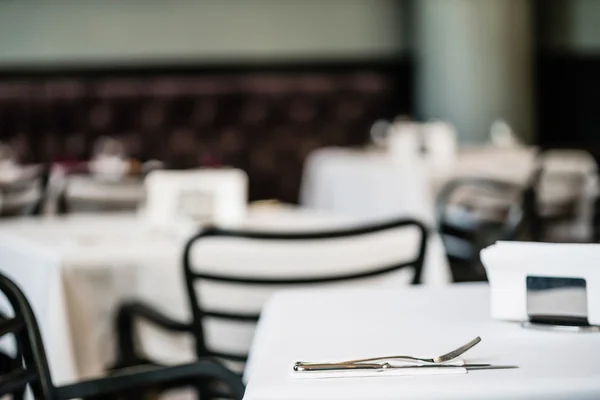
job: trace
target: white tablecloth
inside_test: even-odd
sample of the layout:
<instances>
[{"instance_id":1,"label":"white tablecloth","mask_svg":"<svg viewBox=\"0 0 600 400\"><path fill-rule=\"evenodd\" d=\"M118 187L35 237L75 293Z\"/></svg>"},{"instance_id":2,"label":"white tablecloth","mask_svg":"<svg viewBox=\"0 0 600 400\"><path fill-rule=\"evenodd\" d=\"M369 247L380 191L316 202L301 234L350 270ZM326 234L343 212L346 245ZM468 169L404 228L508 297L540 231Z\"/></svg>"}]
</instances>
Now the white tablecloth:
<instances>
[{"instance_id":1,"label":"white tablecloth","mask_svg":"<svg viewBox=\"0 0 600 400\"><path fill-rule=\"evenodd\" d=\"M349 215L362 218L383 218L395 216L410 216L418 218L428 223L434 223L434 202L438 192L446 182L455 177L479 177L492 178L524 185L534 171L536 148L509 148L475 147L460 149L451 168L444 169L432 168L421 159L399 160L384 152L372 150L356 150L340 148L326 148L317 150L308 157L304 171L300 200L302 205L312 209L331 211L341 215Z\"/></svg>"},{"instance_id":2,"label":"white tablecloth","mask_svg":"<svg viewBox=\"0 0 600 400\"><path fill-rule=\"evenodd\" d=\"M383 219L403 216L417 218L429 224L433 223L433 203L434 199L428 189L428 181L426 173L421 164L407 160L395 160L378 151L362 151L340 148L326 148L318 150L309 156L305 164L300 195L300 201L302 205L312 209L323 210L365 219Z\"/></svg>"},{"instance_id":3,"label":"white tablecloth","mask_svg":"<svg viewBox=\"0 0 600 400\"><path fill-rule=\"evenodd\" d=\"M101 375L105 367L113 361L113 325L115 308L125 299L139 299L158 307L177 318L187 318L189 306L184 288L181 260L183 245L190 232L184 229L168 231L153 229L134 214L87 215L83 214L60 218L4 220L0 226L0 271L15 279L28 297L39 320L54 379L58 383L66 383L80 378ZM293 208L251 209L244 224L245 228L288 230L312 230L355 225L356 221ZM450 273L439 237L433 236L428 252L422 278L426 284L445 284L450 281ZM186 346L171 343L172 335L158 335L150 347L144 346L151 356L157 354L168 356L169 361L180 362L193 359L188 340Z\"/></svg>"},{"instance_id":4,"label":"white tablecloth","mask_svg":"<svg viewBox=\"0 0 600 400\"><path fill-rule=\"evenodd\" d=\"M600 399L600 364L594 356L600 346L600 334L563 333L525 329L518 324L490 319L488 286L484 284L453 285L444 289L412 288L403 291L387 290L304 290L280 292L265 307L256 332L245 377L249 381L244 400L297 400L320 399L336 400L429 399ZM339 360L395 354L404 354L427 357L443 354L479 335L483 341L463 356L466 362L518 365L520 369L472 371L464 375L442 375L311 380L293 378L291 368L295 361Z\"/></svg>"},{"instance_id":5,"label":"white tablecloth","mask_svg":"<svg viewBox=\"0 0 600 400\"><path fill-rule=\"evenodd\" d=\"M80 200L85 200L99 202L129 202L133 203L142 201L145 195L143 181L136 178L124 178L119 181L101 181L91 176L83 175L77 175L67 178L67 197Z\"/></svg>"}]
</instances>

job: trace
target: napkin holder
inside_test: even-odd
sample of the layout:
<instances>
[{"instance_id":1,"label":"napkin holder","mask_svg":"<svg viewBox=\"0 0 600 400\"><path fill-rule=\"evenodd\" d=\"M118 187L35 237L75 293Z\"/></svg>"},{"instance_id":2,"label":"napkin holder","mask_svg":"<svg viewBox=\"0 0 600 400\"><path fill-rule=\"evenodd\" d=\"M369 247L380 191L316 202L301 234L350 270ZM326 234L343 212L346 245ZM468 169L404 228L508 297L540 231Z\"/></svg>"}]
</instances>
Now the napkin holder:
<instances>
[{"instance_id":1,"label":"napkin holder","mask_svg":"<svg viewBox=\"0 0 600 400\"><path fill-rule=\"evenodd\" d=\"M179 171L160 170L151 172L145 179L146 193L146 203L144 212L147 219L151 224L162 226L182 222L200 226L208 224L226 228L233 228L239 226L243 221L246 213L248 177L242 170L231 168L221 168L217 169L203 169Z\"/></svg>"},{"instance_id":2,"label":"napkin holder","mask_svg":"<svg viewBox=\"0 0 600 400\"><path fill-rule=\"evenodd\" d=\"M527 292L527 312L529 320L522 323L523 327L530 328L569 331L600 331L600 326L590 325L588 317L587 292L586 280L582 278L527 276L526 280Z\"/></svg>"},{"instance_id":3,"label":"napkin holder","mask_svg":"<svg viewBox=\"0 0 600 400\"><path fill-rule=\"evenodd\" d=\"M481 258L486 270L490 284L491 316L497 319L521 322L524 327L579 332L600 331L600 271L595 264L600 255L600 244L568 244L499 242L482 251Z\"/></svg>"}]
</instances>

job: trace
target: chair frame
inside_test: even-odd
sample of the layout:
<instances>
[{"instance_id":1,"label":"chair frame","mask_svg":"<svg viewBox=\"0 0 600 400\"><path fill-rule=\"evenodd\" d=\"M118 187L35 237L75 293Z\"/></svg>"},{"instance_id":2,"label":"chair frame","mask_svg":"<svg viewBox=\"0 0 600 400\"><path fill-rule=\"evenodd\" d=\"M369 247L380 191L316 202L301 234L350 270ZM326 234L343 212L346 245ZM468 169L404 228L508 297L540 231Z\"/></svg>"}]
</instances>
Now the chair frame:
<instances>
[{"instance_id":1,"label":"chair frame","mask_svg":"<svg viewBox=\"0 0 600 400\"><path fill-rule=\"evenodd\" d=\"M436 225L441 238L445 244L445 236L463 235L468 236L476 227L454 226L446 223L447 219L446 212L447 206L452 195L458 189L462 187L478 187L491 189L499 192L510 191L518 191L522 192L522 202L513 203L509 206L506 220L501 225L498 236L498 240L515 240L524 224L524 220L532 218L532 211L531 209L535 194L529 185L524 188L512 183L494 179L478 177L460 177L452 180L445 185L440 192L436 200ZM479 257L479 250L476 244L468 243L473 247L477 257ZM446 254L451 262L453 258L451 254ZM457 258L466 262L472 261L467 259ZM457 272L453 267L453 273Z\"/></svg>"},{"instance_id":2,"label":"chair frame","mask_svg":"<svg viewBox=\"0 0 600 400\"><path fill-rule=\"evenodd\" d=\"M38 216L42 214L48 197L48 187L50 176L50 168L46 165L39 165L36 173L29 177L21 179L17 181L5 184L0 186L0 193L3 198L11 191L17 191L23 188L28 189L32 183L36 184L40 191L39 199L23 207L19 213L9 215L17 216L21 215L30 216ZM0 208L2 212L4 212L3 205Z\"/></svg>"},{"instance_id":3,"label":"chair frame","mask_svg":"<svg viewBox=\"0 0 600 400\"><path fill-rule=\"evenodd\" d=\"M77 207L72 206L76 202L90 206L96 206L100 208L100 212L129 210L136 207L131 206L133 202L110 199L101 201L92 199L73 197L68 196L69 185L71 184L70 179L73 177L85 177L90 179L94 179L92 175L88 173L81 173L77 174L73 173L66 175L64 184L57 196L56 202L57 204L57 214L63 215L77 212ZM106 183L107 189L110 185L110 183ZM142 180L140 178L140 184L142 184Z\"/></svg>"},{"instance_id":4,"label":"chair frame","mask_svg":"<svg viewBox=\"0 0 600 400\"><path fill-rule=\"evenodd\" d=\"M537 168L532 183L530 212L531 222L533 222L531 239L535 241L542 241L546 240L545 234L547 230L548 225L557 222L561 222L573 217L573 204L567 204L566 212L561 214L555 215L550 217L542 214L538 207L540 202L539 185L547 170L545 164L547 153L551 153L555 151L567 151L586 152L579 148L558 148L550 146L541 149L538 155ZM592 214L592 235L591 239L592 243L598 243L600 240L600 197L597 196L593 204ZM565 173L559 172L552 172L549 176L553 178L564 179L568 179L575 174L569 172ZM593 157L588 151L589 160L596 163L596 167L600 167L598 159ZM585 174L580 171L574 173L585 179Z\"/></svg>"},{"instance_id":5,"label":"chair frame","mask_svg":"<svg viewBox=\"0 0 600 400\"><path fill-rule=\"evenodd\" d=\"M205 317L251 322L257 322L260 314L210 311L201 308L194 284L201 279L249 286L258 285L276 286L293 285L302 285L350 281L381 275L412 266L415 271L411 284L420 283L427 246L429 231L421 222L413 219L400 219L389 222L352 228L314 232L271 232L226 230L212 227L204 230L190 238L186 243L183 254L183 267L192 318L191 322L187 323L176 321L141 302L127 302L120 307L117 319L117 330L120 361L117 365L133 365L143 362L151 362L136 354L134 339L134 318L142 318L168 331L191 334L195 341L195 352L198 357L209 356L236 362L246 362L247 354L235 354L212 351L207 348L204 336L203 321ZM270 240L279 242L294 241L305 241L342 238L370 234L403 227L417 227L421 235L421 239L416 259L363 272L298 278L261 278L246 276L236 276L197 272L192 269L191 250L195 243L206 238L215 237L237 238L253 240Z\"/></svg>"},{"instance_id":6,"label":"chair frame","mask_svg":"<svg viewBox=\"0 0 600 400\"><path fill-rule=\"evenodd\" d=\"M499 191L522 190L518 185L508 182L493 179L477 177L466 177L462 178L457 178L452 180L443 187L438 196L436 202L436 219L439 228L439 223L446 220L446 207L451 196L457 189L463 186L477 186L491 189ZM512 204L509 208L507 223L505 225L505 232L504 236L510 237L518 227L523 218L523 214L522 207L517 204Z\"/></svg>"},{"instance_id":7,"label":"chair frame","mask_svg":"<svg viewBox=\"0 0 600 400\"><path fill-rule=\"evenodd\" d=\"M204 359L194 363L165 368L150 367L125 370L106 378L94 379L59 387L53 385L41 335L33 312L23 292L9 279L0 273L0 291L6 296L16 316L0 321L0 337L6 334L14 334L17 342L17 359L22 358L22 367L0 377L0 397L11 393L16 398L22 398L25 388L29 385L35 398L45 400L57 400L94 397L105 397L112 398L116 395L126 393L145 388L170 388L184 386L199 386L203 380L214 380L224 382L236 398L241 399L244 392L244 386L235 374L213 360Z\"/></svg>"}]
</instances>

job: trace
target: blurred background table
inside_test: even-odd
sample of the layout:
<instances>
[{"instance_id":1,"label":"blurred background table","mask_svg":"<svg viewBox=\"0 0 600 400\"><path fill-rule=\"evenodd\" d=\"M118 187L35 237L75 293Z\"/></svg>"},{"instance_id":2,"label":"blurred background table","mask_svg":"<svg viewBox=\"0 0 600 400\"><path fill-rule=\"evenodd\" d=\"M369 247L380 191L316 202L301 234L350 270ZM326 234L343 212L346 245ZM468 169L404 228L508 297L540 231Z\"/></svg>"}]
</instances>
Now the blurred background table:
<instances>
[{"instance_id":1,"label":"blurred background table","mask_svg":"<svg viewBox=\"0 0 600 400\"><path fill-rule=\"evenodd\" d=\"M25 218L4 221L0 229L0 262L3 266L3 271L22 287L38 316L44 339L47 345L53 375L58 382L70 381L76 378L100 375L113 360L113 322L117 305L124 300L133 298L146 301L185 321L189 311L185 293L181 260L184 243L192 232L188 226L169 230L153 228L147 224L136 214L123 213L119 214L84 214L43 219L37 218ZM293 231L343 228L357 224L356 220L287 206L251 208L243 225L247 229ZM450 282L451 276L439 236L432 235L425 262L423 280L425 284L442 285ZM173 362L189 360L192 356L190 341L157 334L146 349Z\"/></svg>"},{"instance_id":2,"label":"blurred background table","mask_svg":"<svg viewBox=\"0 0 600 400\"><path fill-rule=\"evenodd\" d=\"M117 181L103 181L88 175L73 175L65 179L64 186L60 195L61 203L58 210L62 212L125 211L135 211L138 206L145 200L145 191L143 178L137 177L127 177Z\"/></svg>"},{"instance_id":3,"label":"blurred background table","mask_svg":"<svg viewBox=\"0 0 600 400\"><path fill-rule=\"evenodd\" d=\"M303 206L317 210L325 210L342 215L353 215L368 218L383 218L401 215L409 215L416 216L430 223L434 221L434 202L437 195L446 183L456 178L471 177L492 179L512 183L525 187L535 170L537 149L533 147L498 148L479 146L460 149L455 160L448 168L438 169L431 168L424 159L413 160L397 159L390 155L376 149L360 150L337 148L326 148L315 151L308 158L305 166L300 201Z\"/></svg>"}]
</instances>

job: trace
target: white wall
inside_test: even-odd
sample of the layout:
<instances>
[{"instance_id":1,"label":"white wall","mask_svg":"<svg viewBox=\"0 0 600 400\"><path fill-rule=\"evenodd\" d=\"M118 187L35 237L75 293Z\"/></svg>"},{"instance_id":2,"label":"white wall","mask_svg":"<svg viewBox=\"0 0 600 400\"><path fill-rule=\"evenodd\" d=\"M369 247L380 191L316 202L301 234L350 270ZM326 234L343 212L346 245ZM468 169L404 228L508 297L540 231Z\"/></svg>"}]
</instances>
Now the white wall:
<instances>
[{"instance_id":1,"label":"white wall","mask_svg":"<svg viewBox=\"0 0 600 400\"><path fill-rule=\"evenodd\" d=\"M559 50L576 52L581 53L600 53L600 0L553 0L545 3L547 19L544 23L545 37L542 38L543 47Z\"/></svg>"},{"instance_id":2,"label":"white wall","mask_svg":"<svg viewBox=\"0 0 600 400\"><path fill-rule=\"evenodd\" d=\"M250 61L259 59L380 56L387 57L400 53L408 46L399 25L402 20L402 2L395 0L188 0L98 0L1 0L0 5L0 63L29 62L100 61L177 58L205 61L243 60Z\"/></svg>"},{"instance_id":3,"label":"white wall","mask_svg":"<svg viewBox=\"0 0 600 400\"><path fill-rule=\"evenodd\" d=\"M570 38L570 43L576 50L585 51L600 51L600 1L596 0L575 0L573 5L572 22L573 29Z\"/></svg>"}]
</instances>

